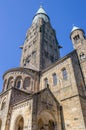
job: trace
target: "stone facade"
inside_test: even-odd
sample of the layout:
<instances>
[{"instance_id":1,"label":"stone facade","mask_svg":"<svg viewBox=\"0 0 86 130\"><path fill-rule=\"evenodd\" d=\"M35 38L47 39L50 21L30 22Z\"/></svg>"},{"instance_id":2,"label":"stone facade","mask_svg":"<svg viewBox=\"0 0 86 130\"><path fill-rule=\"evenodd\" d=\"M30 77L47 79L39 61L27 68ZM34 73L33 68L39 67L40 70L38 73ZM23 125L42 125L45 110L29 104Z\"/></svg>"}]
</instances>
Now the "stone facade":
<instances>
[{"instance_id":1,"label":"stone facade","mask_svg":"<svg viewBox=\"0 0 86 130\"><path fill-rule=\"evenodd\" d=\"M74 49L71 53L62 58L60 58L59 50L60 46L57 41L55 31L50 24L50 20L48 16L42 7L40 8L34 17L32 24L30 28L27 32L25 41L23 46L21 46L22 50L22 54L21 58L20 67L11 69L6 72L3 76L4 83L3 85L3 89L0 95L0 130L86 130L86 39L85 35L84 30L74 26L71 32L70 37L73 43Z\"/></svg>"}]
</instances>

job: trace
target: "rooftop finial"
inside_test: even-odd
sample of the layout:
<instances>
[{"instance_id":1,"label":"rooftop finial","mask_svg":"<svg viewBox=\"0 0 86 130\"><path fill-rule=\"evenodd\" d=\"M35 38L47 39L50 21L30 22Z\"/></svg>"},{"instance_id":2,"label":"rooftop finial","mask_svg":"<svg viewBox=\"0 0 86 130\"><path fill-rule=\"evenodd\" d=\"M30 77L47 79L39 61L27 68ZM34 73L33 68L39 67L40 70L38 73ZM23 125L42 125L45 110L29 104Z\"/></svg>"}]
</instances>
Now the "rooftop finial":
<instances>
[{"instance_id":1,"label":"rooftop finial","mask_svg":"<svg viewBox=\"0 0 86 130\"><path fill-rule=\"evenodd\" d=\"M76 25L73 24L72 26L74 27Z\"/></svg>"},{"instance_id":2,"label":"rooftop finial","mask_svg":"<svg viewBox=\"0 0 86 130\"><path fill-rule=\"evenodd\" d=\"M44 7L43 6L43 2L41 0L40 4L40 8Z\"/></svg>"}]
</instances>

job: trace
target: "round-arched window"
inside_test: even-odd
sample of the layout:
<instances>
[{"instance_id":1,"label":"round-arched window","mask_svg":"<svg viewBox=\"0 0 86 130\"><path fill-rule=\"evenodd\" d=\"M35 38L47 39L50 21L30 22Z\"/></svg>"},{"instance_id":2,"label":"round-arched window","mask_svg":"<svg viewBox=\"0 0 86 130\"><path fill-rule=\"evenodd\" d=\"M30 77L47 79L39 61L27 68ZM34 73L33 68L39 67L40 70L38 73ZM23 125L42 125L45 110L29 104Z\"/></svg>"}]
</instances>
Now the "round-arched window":
<instances>
[{"instance_id":1,"label":"round-arched window","mask_svg":"<svg viewBox=\"0 0 86 130\"><path fill-rule=\"evenodd\" d=\"M23 85L24 89L29 89L30 85L30 79L31 81L30 77L26 77L24 81L24 87Z\"/></svg>"},{"instance_id":2,"label":"round-arched window","mask_svg":"<svg viewBox=\"0 0 86 130\"><path fill-rule=\"evenodd\" d=\"M5 91L6 90L7 80L6 78L4 82L3 91Z\"/></svg>"},{"instance_id":3,"label":"round-arched window","mask_svg":"<svg viewBox=\"0 0 86 130\"><path fill-rule=\"evenodd\" d=\"M83 60L86 58L85 54L82 52L80 55L80 59Z\"/></svg>"},{"instance_id":4,"label":"round-arched window","mask_svg":"<svg viewBox=\"0 0 86 130\"><path fill-rule=\"evenodd\" d=\"M63 68L62 71L63 80L67 80L68 76L66 68Z\"/></svg>"},{"instance_id":5,"label":"round-arched window","mask_svg":"<svg viewBox=\"0 0 86 130\"><path fill-rule=\"evenodd\" d=\"M13 83L14 83L13 77L10 77L8 80L8 82L7 89L13 87Z\"/></svg>"},{"instance_id":6,"label":"round-arched window","mask_svg":"<svg viewBox=\"0 0 86 130\"><path fill-rule=\"evenodd\" d=\"M6 104L6 98L4 98L1 105L1 110L3 110L5 108Z\"/></svg>"},{"instance_id":7,"label":"round-arched window","mask_svg":"<svg viewBox=\"0 0 86 130\"><path fill-rule=\"evenodd\" d=\"M15 87L19 89L20 88L21 88L22 77L20 76L21 77L17 77L15 81Z\"/></svg>"}]
</instances>

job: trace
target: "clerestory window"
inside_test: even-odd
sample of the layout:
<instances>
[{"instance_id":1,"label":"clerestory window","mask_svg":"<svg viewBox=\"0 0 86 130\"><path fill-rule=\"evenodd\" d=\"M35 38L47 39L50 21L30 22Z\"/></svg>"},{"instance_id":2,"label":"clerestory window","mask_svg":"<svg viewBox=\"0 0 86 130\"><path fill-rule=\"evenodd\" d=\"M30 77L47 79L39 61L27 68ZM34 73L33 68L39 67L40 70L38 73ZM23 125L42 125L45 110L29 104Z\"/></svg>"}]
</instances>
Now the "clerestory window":
<instances>
[{"instance_id":1,"label":"clerestory window","mask_svg":"<svg viewBox=\"0 0 86 130\"><path fill-rule=\"evenodd\" d=\"M15 83L15 87L19 89L20 88L21 88L22 77L20 76L16 78Z\"/></svg>"},{"instance_id":2,"label":"clerestory window","mask_svg":"<svg viewBox=\"0 0 86 130\"><path fill-rule=\"evenodd\" d=\"M31 81L30 77L26 77L24 81L24 87L23 85L24 89L28 89L30 87L30 83Z\"/></svg>"},{"instance_id":3,"label":"clerestory window","mask_svg":"<svg viewBox=\"0 0 86 130\"><path fill-rule=\"evenodd\" d=\"M53 86L57 85L57 76L55 72L52 76L53 76Z\"/></svg>"},{"instance_id":4,"label":"clerestory window","mask_svg":"<svg viewBox=\"0 0 86 130\"><path fill-rule=\"evenodd\" d=\"M62 70L62 72L63 80L67 80L67 71L64 67Z\"/></svg>"}]
</instances>

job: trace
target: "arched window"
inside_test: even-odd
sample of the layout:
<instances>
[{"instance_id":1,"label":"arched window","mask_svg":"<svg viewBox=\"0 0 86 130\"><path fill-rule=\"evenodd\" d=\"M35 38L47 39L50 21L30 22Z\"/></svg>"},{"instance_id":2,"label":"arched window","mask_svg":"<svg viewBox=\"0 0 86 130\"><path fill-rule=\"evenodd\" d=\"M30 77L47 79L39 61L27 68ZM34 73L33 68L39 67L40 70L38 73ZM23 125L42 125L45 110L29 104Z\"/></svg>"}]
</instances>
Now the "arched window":
<instances>
[{"instance_id":1,"label":"arched window","mask_svg":"<svg viewBox=\"0 0 86 130\"><path fill-rule=\"evenodd\" d=\"M17 86L15 87L20 88L21 83L20 79L17 83Z\"/></svg>"},{"instance_id":2,"label":"arched window","mask_svg":"<svg viewBox=\"0 0 86 130\"><path fill-rule=\"evenodd\" d=\"M1 110L3 110L5 108L6 104L6 98L2 101Z\"/></svg>"},{"instance_id":3,"label":"arched window","mask_svg":"<svg viewBox=\"0 0 86 130\"><path fill-rule=\"evenodd\" d=\"M55 72L52 76L53 76L53 86L57 85L57 76Z\"/></svg>"},{"instance_id":4,"label":"arched window","mask_svg":"<svg viewBox=\"0 0 86 130\"><path fill-rule=\"evenodd\" d=\"M1 130L2 122L0 118L0 130Z\"/></svg>"},{"instance_id":5,"label":"arched window","mask_svg":"<svg viewBox=\"0 0 86 130\"><path fill-rule=\"evenodd\" d=\"M30 77L26 77L24 81L24 87L23 85L24 89L28 89L30 86Z\"/></svg>"},{"instance_id":6,"label":"arched window","mask_svg":"<svg viewBox=\"0 0 86 130\"><path fill-rule=\"evenodd\" d=\"M22 77L17 77L15 81L15 87L19 89L21 86Z\"/></svg>"},{"instance_id":7,"label":"arched window","mask_svg":"<svg viewBox=\"0 0 86 130\"><path fill-rule=\"evenodd\" d=\"M86 59L86 57L84 53L82 52L80 55L80 59L82 60Z\"/></svg>"},{"instance_id":8,"label":"arched window","mask_svg":"<svg viewBox=\"0 0 86 130\"><path fill-rule=\"evenodd\" d=\"M14 83L13 77L10 77L8 80L8 82L7 89L13 87L13 81Z\"/></svg>"},{"instance_id":9,"label":"arched window","mask_svg":"<svg viewBox=\"0 0 86 130\"><path fill-rule=\"evenodd\" d=\"M45 77L44 82L45 87L49 86L48 85L48 79L46 78Z\"/></svg>"},{"instance_id":10,"label":"arched window","mask_svg":"<svg viewBox=\"0 0 86 130\"><path fill-rule=\"evenodd\" d=\"M62 72L63 80L67 80L67 71L64 67L62 70Z\"/></svg>"},{"instance_id":11,"label":"arched window","mask_svg":"<svg viewBox=\"0 0 86 130\"><path fill-rule=\"evenodd\" d=\"M7 90L6 89L7 81L7 78L4 82L3 91Z\"/></svg>"},{"instance_id":12,"label":"arched window","mask_svg":"<svg viewBox=\"0 0 86 130\"><path fill-rule=\"evenodd\" d=\"M15 130L23 130L24 128L24 120L22 116L19 116L16 121L15 126Z\"/></svg>"}]
</instances>

